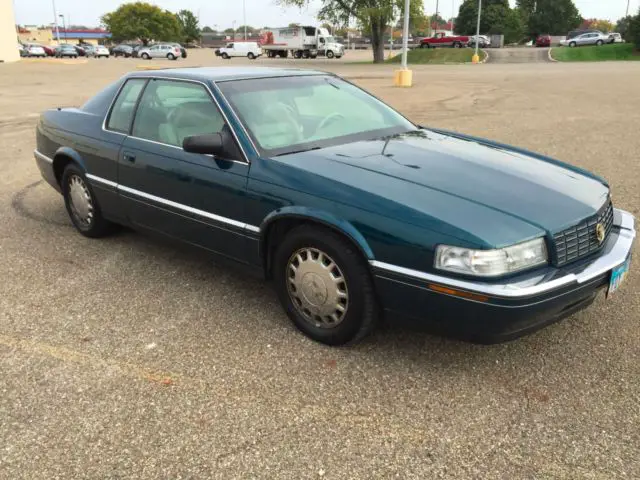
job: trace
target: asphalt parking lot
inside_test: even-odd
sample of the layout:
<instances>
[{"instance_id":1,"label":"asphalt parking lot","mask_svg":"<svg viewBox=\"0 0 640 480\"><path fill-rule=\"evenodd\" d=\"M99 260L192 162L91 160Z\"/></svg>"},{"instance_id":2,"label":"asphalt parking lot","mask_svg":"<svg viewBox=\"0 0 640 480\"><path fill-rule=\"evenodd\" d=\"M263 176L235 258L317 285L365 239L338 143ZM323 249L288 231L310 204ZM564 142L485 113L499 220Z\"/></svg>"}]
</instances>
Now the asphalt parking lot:
<instances>
[{"instance_id":1,"label":"asphalt parking lot","mask_svg":"<svg viewBox=\"0 0 640 480\"><path fill-rule=\"evenodd\" d=\"M268 285L203 259L198 252L178 249L128 230L103 240L87 240L72 229L60 196L42 182L32 156L38 112L51 107L78 105L124 73L141 65L224 65L210 50L190 51L189 59L168 63L126 59L0 64L0 453L0 478L338 478L586 478L591 479L640 478L640 261L636 261L624 286L610 301L600 297L590 309L523 339L494 347L473 345L398 326L391 320L361 345L332 349L312 342L292 328ZM533 149L594 171L610 180L615 205L640 216L640 97L638 93L639 63L429 66L414 69L414 89L392 88L393 67L349 64L349 55L342 60L290 61L259 59L254 65L286 64L336 71L375 93L420 124L462 131Z\"/></svg>"}]
</instances>

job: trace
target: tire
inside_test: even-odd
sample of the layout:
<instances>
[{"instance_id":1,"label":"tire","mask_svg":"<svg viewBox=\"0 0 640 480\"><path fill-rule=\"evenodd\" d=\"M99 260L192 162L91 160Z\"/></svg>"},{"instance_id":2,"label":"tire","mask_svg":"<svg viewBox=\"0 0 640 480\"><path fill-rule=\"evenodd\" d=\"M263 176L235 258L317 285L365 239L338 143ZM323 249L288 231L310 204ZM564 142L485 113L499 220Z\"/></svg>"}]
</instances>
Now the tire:
<instances>
[{"instance_id":1,"label":"tire","mask_svg":"<svg viewBox=\"0 0 640 480\"><path fill-rule=\"evenodd\" d=\"M250 52L247 54L247 58L251 60L255 60L256 56L251 52Z\"/></svg>"},{"instance_id":2,"label":"tire","mask_svg":"<svg viewBox=\"0 0 640 480\"><path fill-rule=\"evenodd\" d=\"M431 48L430 44L429 43L425 43L421 45L421 48L427 48L427 49Z\"/></svg>"},{"instance_id":3,"label":"tire","mask_svg":"<svg viewBox=\"0 0 640 480\"><path fill-rule=\"evenodd\" d=\"M599 40L596 42L596 46L598 46L598 47L603 45L605 43L601 40Z\"/></svg>"},{"instance_id":4,"label":"tire","mask_svg":"<svg viewBox=\"0 0 640 480\"><path fill-rule=\"evenodd\" d=\"M293 57L296 59L298 59L302 58L302 51L301 51L298 50L293 53Z\"/></svg>"},{"instance_id":5,"label":"tire","mask_svg":"<svg viewBox=\"0 0 640 480\"><path fill-rule=\"evenodd\" d=\"M576 42L570 42L569 45L570 48L573 48L577 46Z\"/></svg>"},{"instance_id":6,"label":"tire","mask_svg":"<svg viewBox=\"0 0 640 480\"><path fill-rule=\"evenodd\" d=\"M71 163L64 169L61 181L61 187L67 211L74 226L82 235L92 238L97 238L105 236L111 233L115 229L115 225L104 218L102 215L100 207L89 183L83 171L75 163ZM74 206L74 199L78 200L84 194L88 200L87 205ZM83 209L88 205L88 210Z\"/></svg>"},{"instance_id":7,"label":"tire","mask_svg":"<svg viewBox=\"0 0 640 480\"><path fill-rule=\"evenodd\" d=\"M142 59L146 60L150 60L150 56L146 53L143 53L141 56Z\"/></svg>"},{"instance_id":8,"label":"tire","mask_svg":"<svg viewBox=\"0 0 640 480\"><path fill-rule=\"evenodd\" d=\"M293 229L279 245L274 257L272 272L278 297L287 314L297 328L315 341L329 345L340 345L357 342L366 336L375 326L378 316L378 309L373 284L367 263L360 253L350 242L334 232L321 228L304 225ZM296 281L291 268L297 262L297 272L302 272L301 265L310 270L299 280L298 285L304 284L307 288L307 296L301 288L295 289ZM316 300L324 296L321 306L327 309L313 313L304 305L314 308L312 303L304 303L309 296L313 296L312 300ZM327 312L331 312L338 322L333 326ZM326 266L329 261L335 265L330 274ZM333 307L335 301L336 307L341 304L343 311ZM342 282L336 282L336 278L342 278Z\"/></svg>"},{"instance_id":9,"label":"tire","mask_svg":"<svg viewBox=\"0 0 640 480\"><path fill-rule=\"evenodd\" d=\"M229 55L225 52L221 54L221 57L226 60L230 59Z\"/></svg>"},{"instance_id":10,"label":"tire","mask_svg":"<svg viewBox=\"0 0 640 480\"><path fill-rule=\"evenodd\" d=\"M171 53L170 53L166 55L169 60L176 60L177 58L176 56Z\"/></svg>"},{"instance_id":11,"label":"tire","mask_svg":"<svg viewBox=\"0 0 640 480\"><path fill-rule=\"evenodd\" d=\"M453 48L462 48L462 44L458 42L456 42L453 44Z\"/></svg>"},{"instance_id":12,"label":"tire","mask_svg":"<svg viewBox=\"0 0 640 480\"><path fill-rule=\"evenodd\" d=\"M306 59L310 58L310 52L307 50L305 50L304 52L303 50L302 57Z\"/></svg>"},{"instance_id":13,"label":"tire","mask_svg":"<svg viewBox=\"0 0 640 480\"><path fill-rule=\"evenodd\" d=\"M334 55L333 51L329 50L326 53L326 57L330 59L334 58L335 55Z\"/></svg>"}]
</instances>

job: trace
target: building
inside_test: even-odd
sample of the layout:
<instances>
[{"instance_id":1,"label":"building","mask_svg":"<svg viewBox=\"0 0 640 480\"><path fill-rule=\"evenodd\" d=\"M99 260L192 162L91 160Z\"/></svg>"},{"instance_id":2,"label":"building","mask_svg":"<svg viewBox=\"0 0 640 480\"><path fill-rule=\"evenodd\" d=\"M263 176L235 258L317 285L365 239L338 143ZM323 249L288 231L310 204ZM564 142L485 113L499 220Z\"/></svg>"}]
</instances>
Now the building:
<instances>
[{"instance_id":1,"label":"building","mask_svg":"<svg viewBox=\"0 0 640 480\"><path fill-rule=\"evenodd\" d=\"M111 34L107 31L103 29L68 29L60 28L56 29L51 27L40 28L35 26L18 27L18 35L20 43L37 43L47 45L57 44L58 42L56 37L59 31L59 43L66 43L77 44L81 43L100 44L107 42L111 38Z\"/></svg>"},{"instance_id":2,"label":"building","mask_svg":"<svg viewBox=\"0 0 640 480\"><path fill-rule=\"evenodd\" d=\"M13 0L0 0L0 62L11 62L19 60L19 54L17 36L13 6Z\"/></svg>"}]
</instances>

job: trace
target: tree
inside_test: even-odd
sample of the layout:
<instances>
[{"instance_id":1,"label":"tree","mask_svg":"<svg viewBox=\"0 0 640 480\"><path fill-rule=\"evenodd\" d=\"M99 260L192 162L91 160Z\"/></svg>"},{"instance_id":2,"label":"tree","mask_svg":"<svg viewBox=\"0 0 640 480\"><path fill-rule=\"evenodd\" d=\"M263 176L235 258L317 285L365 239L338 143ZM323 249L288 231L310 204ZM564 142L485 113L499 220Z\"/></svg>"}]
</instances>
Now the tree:
<instances>
[{"instance_id":1,"label":"tree","mask_svg":"<svg viewBox=\"0 0 640 480\"><path fill-rule=\"evenodd\" d=\"M203 32L201 33L213 33L215 32L212 28L208 26L204 26L201 31Z\"/></svg>"},{"instance_id":2,"label":"tree","mask_svg":"<svg viewBox=\"0 0 640 480\"><path fill-rule=\"evenodd\" d=\"M535 35L546 33L553 35L564 35L571 30L576 28L582 23L582 19L577 9L572 0L537 0L537 8L530 16L528 20L528 30L530 34Z\"/></svg>"},{"instance_id":3,"label":"tree","mask_svg":"<svg viewBox=\"0 0 640 480\"><path fill-rule=\"evenodd\" d=\"M188 43L199 39L200 35L199 22L196 16L189 10L183 9L178 12L177 16L180 23L184 42Z\"/></svg>"},{"instance_id":4,"label":"tree","mask_svg":"<svg viewBox=\"0 0 640 480\"><path fill-rule=\"evenodd\" d=\"M404 5L404 0L321 0L322 4L317 17L322 21L326 21L332 24L347 25L351 18L355 18L362 27L363 31L370 33L373 50L373 63L382 63L384 59L384 33L386 29L395 19L394 13L403 11ZM415 17L423 13L422 0L411 0L410 7L410 17ZM281 5L302 7L307 5L309 0L278 0Z\"/></svg>"},{"instance_id":5,"label":"tree","mask_svg":"<svg viewBox=\"0 0 640 480\"><path fill-rule=\"evenodd\" d=\"M636 48L640 50L640 8L636 16L632 17L629 23L627 37L629 40L635 44Z\"/></svg>"},{"instance_id":6,"label":"tree","mask_svg":"<svg viewBox=\"0 0 640 480\"><path fill-rule=\"evenodd\" d=\"M231 34L235 33L235 30L232 28L228 28L224 30L224 33Z\"/></svg>"},{"instance_id":7,"label":"tree","mask_svg":"<svg viewBox=\"0 0 640 480\"><path fill-rule=\"evenodd\" d=\"M594 29L602 31L604 33L612 32L614 29L613 23L605 19L597 19L584 19L580 27L582 29Z\"/></svg>"},{"instance_id":8,"label":"tree","mask_svg":"<svg viewBox=\"0 0 640 480\"><path fill-rule=\"evenodd\" d=\"M122 4L118 9L102 16L101 20L104 25L111 33L114 41L118 41L140 39L146 46L151 40L174 41L179 41L182 35L180 22L175 14L163 10L156 6L142 2Z\"/></svg>"},{"instance_id":9,"label":"tree","mask_svg":"<svg viewBox=\"0 0 640 480\"><path fill-rule=\"evenodd\" d=\"M634 17L630 16L620 18L616 24L615 31L621 34L624 39L625 37L625 40L629 41L628 37L627 36L629 29L629 27Z\"/></svg>"}]
</instances>

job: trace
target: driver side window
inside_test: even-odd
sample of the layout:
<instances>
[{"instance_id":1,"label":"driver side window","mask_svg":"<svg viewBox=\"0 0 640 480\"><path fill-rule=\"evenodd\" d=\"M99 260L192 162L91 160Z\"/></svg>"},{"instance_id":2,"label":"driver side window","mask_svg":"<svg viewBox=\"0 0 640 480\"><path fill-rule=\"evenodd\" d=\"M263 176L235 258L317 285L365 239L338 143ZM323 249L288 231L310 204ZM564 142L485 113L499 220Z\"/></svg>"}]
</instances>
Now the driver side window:
<instances>
[{"instance_id":1,"label":"driver side window","mask_svg":"<svg viewBox=\"0 0 640 480\"><path fill-rule=\"evenodd\" d=\"M220 133L225 125L224 119L203 85L195 83L169 80L151 79L145 89L139 104L134 121L132 136L181 148L184 138L194 135Z\"/></svg>"}]
</instances>

